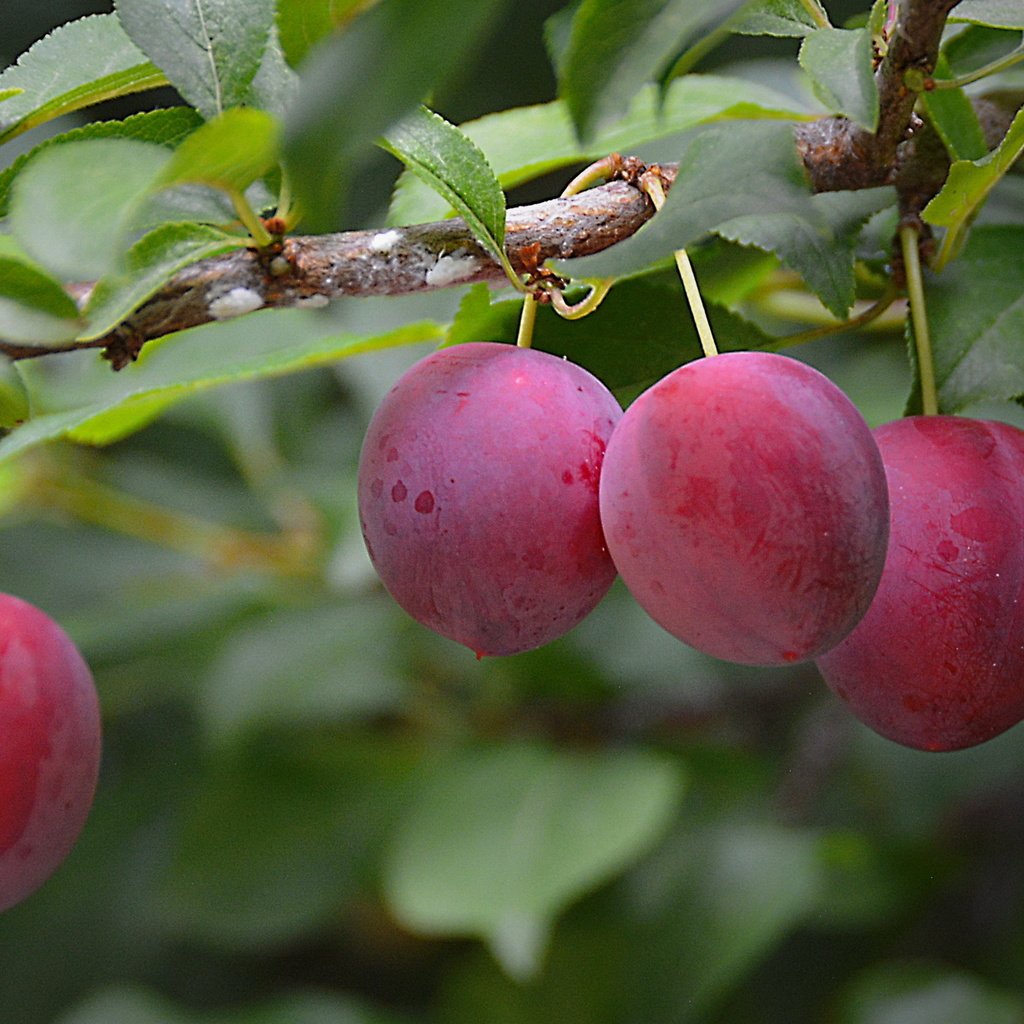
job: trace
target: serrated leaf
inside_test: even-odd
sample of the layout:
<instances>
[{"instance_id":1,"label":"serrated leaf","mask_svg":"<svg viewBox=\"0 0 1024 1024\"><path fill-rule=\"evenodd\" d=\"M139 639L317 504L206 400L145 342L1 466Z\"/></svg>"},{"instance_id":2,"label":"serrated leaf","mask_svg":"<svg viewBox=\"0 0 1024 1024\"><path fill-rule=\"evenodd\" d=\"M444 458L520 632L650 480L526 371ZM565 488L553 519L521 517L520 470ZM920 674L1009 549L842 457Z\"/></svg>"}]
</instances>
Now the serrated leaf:
<instances>
[{"instance_id":1,"label":"serrated leaf","mask_svg":"<svg viewBox=\"0 0 1024 1024\"><path fill-rule=\"evenodd\" d=\"M559 76L559 95L564 101L579 135L586 140L599 127L622 114L641 86L657 81L688 42L706 25L724 20L740 6L739 0L719 0L698 4L685 0L583 0L573 19L568 48L563 59Z\"/></svg>"},{"instance_id":2,"label":"serrated leaf","mask_svg":"<svg viewBox=\"0 0 1024 1024\"><path fill-rule=\"evenodd\" d=\"M964 235L989 193L1024 151L1024 109L1018 111L1009 129L997 148L980 160L959 160L953 164L943 188L928 204L921 214L927 223L947 228L937 258L937 268L945 266L956 254L962 244Z\"/></svg>"},{"instance_id":3,"label":"serrated leaf","mask_svg":"<svg viewBox=\"0 0 1024 1024\"><path fill-rule=\"evenodd\" d=\"M159 184L168 186L187 183L198 183L232 192L240 192L274 167L277 161L280 130L276 117L264 111L246 108L233 108L209 121L193 133L179 145L160 178Z\"/></svg>"},{"instance_id":4,"label":"serrated leaf","mask_svg":"<svg viewBox=\"0 0 1024 1024\"><path fill-rule=\"evenodd\" d=\"M818 22L811 16L806 5L798 0L753 0L742 7L727 25L733 33L749 35L763 35L798 38L806 36L823 26L822 17L827 25L827 17L822 10Z\"/></svg>"},{"instance_id":5,"label":"serrated leaf","mask_svg":"<svg viewBox=\"0 0 1024 1024\"><path fill-rule=\"evenodd\" d=\"M982 158L988 153L988 147L977 114L970 100L961 88L945 88L921 92L920 99L928 119L942 140L951 160L973 160ZM935 70L935 77L940 79L953 77L945 56L940 54Z\"/></svg>"},{"instance_id":6,"label":"serrated leaf","mask_svg":"<svg viewBox=\"0 0 1024 1024\"><path fill-rule=\"evenodd\" d=\"M78 336L80 340L89 340L103 336L124 320L184 267L201 259L217 255L245 245L247 241L205 225L190 223L172 223L159 226L142 237L126 252L124 272L102 278L93 290L85 307L86 329Z\"/></svg>"},{"instance_id":7,"label":"serrated leaf","mask_svg":"<svg viewBox=\"0 0 1024 1024\"><path fill-rule=\"evenodd\" d=\"M189 107L175 107L136 114L122 121L105 121L95 122L50 138L41 143L28 152L20 155L12 164L0 172L0 217L6 217L8 210L10 189L14 180L32 158L44 150L73 142L97 138L124 138L156 143L172 148L203 123L200 115Z\"/></svg>"},{"instance_id":8,"label":"serrated leaf","mask_svg":"<svg viewBox=\"0 0 1024 1024\"><path fill-rule=\"evenodd\" d=\"M32 345L63 342L74 338L81 325L76 304L59 283L37 266L9 256L0 256L0 337L5 341Z\"/></svg>"},{"instance_id":9,"label":"serrated leaf","mask_svg":"<svg viewBox=\"0 0 1024 1024\"><path fill-rule=\"evenodd\" d=\"M819 29L805 38L800 48L799 62L811 78L817 94L833 112L846 115L870 132L874 132L878 124L879 106L878 90L872 67L873 46L871 33L867 27L851 30L831 28Z\"/></svg>"},{"instance_id":10,"label":"serrated leaf","mask_svg":"<svg viewBox=\"0 0 1024 1024\"><path fill-rule=\"evenodd\" d=\"M9 98L0 109L0 143L62 114L111 98L166 84L166 78L129 39L113 15L102 14L85 17L61 26L37 42L12 65L0 73L0 90L19 89L20 93Z\"/></svg>"},{"instance_id":11,"label":"serrated leaf","mask_svg":"<svg viewBox=\"0 0 1024 1024\"><path fill-rule=\"evenodd\" d=\"M821 212L812 201L812 195L794 145L791 125L776 122L744 123L721 122L695 131L682 141L676 155L680 165L664 208L633 236L600 254L568 262L565 266L570 276L588 279L619 276L630 273L687 246L725 222L738 217L766 212L791 214L808 221L815 230L828 230Z\"/></svg>"},{"instance_id":12,"label":"serrated leaf","mask_svg":"<svg viewBox=\"0 0 1024 1024\"><path fill-rule=\"evenodd\" d=\"M960 0L959 4L950 12L949 22L967 22L999 28L1014 29L1024 29L1024 10L1019 0Z\"/></svg>"},{"instance_id":13,"label":"serrated leaf","mask_svg":"<svg viewBox=\"0 0 1024 1024\"><path fill-rule=\"evenodd\" d=\"M349 185L379 136L401 118L415 109L429 90L444 86L508 0L450 0L442 5L423 4L421 0L383 0L354 21L347 30L321 44L303 65L303 89L289 113L286 130L286 156L290 178L307 230L322 231L340 228ZM386 88L381 88L381 68L387 68Z\"/></svg>"},{"instance_id":14,"label":"serrated leaf","mask_svg":"<svg viewBox=\"0 0 1024 1024\"><path fill-rule=\"evenodd\" d=\"M328 321L311 310L264 310L238 319L204 325L179 334L169 335L147 344L138 363L115 375L95 351L81 351L62 356L63 373L57 380L37 366L23 364L21 372L34 409L34 417L0 441L0 460L11 457L41 443L76 434L106 441L117 439L144 422L137 413L141 403L165 402L166 406L195 392L237 380L276 376L330 363L355 354L419 342L441 340L442 328L433 322L417 322L380 334L331 333Z\"/></svg>"},{"instance_id":15,"label":"serrated leaf","mask_svg":"<svg viewBox=\"0 0 1024 1024\"><path fill-rule=\"evenodd\" d=\"M598 133L591 142L581 143L577 138L563 101L502 111L464 124L459 127L484 153L504 189L511 188L555 169L594 159L615 151L626 153L654 140L671 137L704 122L736 116L746 118L791 119L803 116L805 112L796 109L793 100L761 84L727 76L694 74L672 81L661 100L659 88L652 86L639 91L623 120ZM444 218L449 205L415 176L403 173L396 188L388 218L391 224L408 224Z\"/></svg>"},{"instance_id":16,"label":"serrated leaf","mask_svg":"<svg viewBox=\"0 0 1024 1024\"><path fill-rule=\"evenodd\" d=\"M398 158L418 177L425 182L462 216L478 241L502 264L508 265L504 247L506 205L504 193L486 158L477 146L453 125L425 107L420 107L417 111L397 124L385 135L382 146Z\"/></svg>"},{"instance_id":17,"label":"serrated leaf","mask_svg":"<svg viewBox=\"0 0 1024 1024\"><path fill-rule=\"evenodd\" d=\"M172 154L163 146L129 139L110 138L79 141L42 151L25 166L14 185L10 209L10 222L13 234L26 251L44 267L65 280L91 281L117 270L133 215L152 188Z\"/></svg>"},{"instance_id":18,"label":"serrated leaf","mask_svg":"<svg viewBox=\"0 0 1024 1024\"><path fill-rule=\"evenodd\" d=\"M521 979L536 975L553 919L576 898L615 875L648 849L666 828L682 790L676 764L639 751L576 755L532 745L508 744L501 747L460 752L429 775L396 836L384 881L386 896L394 912L409 927L430 935L475 935L487 941L508 972Z\"/></svg>"},{"instance_id":19,"label":"serrated leaf","mask_svg":"<svg viewBox=\"0 0 1024 1024\"><path fill-rule=\"evenodd\" d=\"M1024 227L977 227L960 256L939 274L927 277L926 298L941 410L956 413L972 403L1013 399L1024 394L1024 351L1020 342L1024 334L1024 263L1019 256L1024 250Z\"/></svg>"},{"instance_id":20,"label":"serrated leaf","mask_svg":"<svg viewBox=\"0 0 1024 1024\"><path fill-rule=\"evenodd\" d=\"M291 66L298 66L312 47L334 31L344 28L350 20L369 7L378 0L277 0L277 24L284 54Z\"/></svg>"},{"instance_id":21,"label":"serrated leaf","mask_svg":"<svg viewBox=\"0 0 1024 1024\"><path fill-rule=\"evenodd\" d=\"M168 3L149 0L116 0L116 9L121 25L132 40L164 73L183 98L209 119L244 102L263 59L274 22L274 0L174 0Z\"/></svg>"},{"instance_id":22,"label":"serrated leaf","mask_svg":"<svg viewBox=\"0 0 1024 1024\"><path fill-rule=\"evenodd\" d=\"M819 216L811 218L788 212L748 215L728 221L715 229L718 235L744 245L751 245L775 254L785 265L798 272L830 312L840 320L846 317L855 299L854 267L856 242L861 229L870 217L896 202L895 190L885 187L853 192L834 192L815 195L809 200Z\"/></svg>"}]
</instances>

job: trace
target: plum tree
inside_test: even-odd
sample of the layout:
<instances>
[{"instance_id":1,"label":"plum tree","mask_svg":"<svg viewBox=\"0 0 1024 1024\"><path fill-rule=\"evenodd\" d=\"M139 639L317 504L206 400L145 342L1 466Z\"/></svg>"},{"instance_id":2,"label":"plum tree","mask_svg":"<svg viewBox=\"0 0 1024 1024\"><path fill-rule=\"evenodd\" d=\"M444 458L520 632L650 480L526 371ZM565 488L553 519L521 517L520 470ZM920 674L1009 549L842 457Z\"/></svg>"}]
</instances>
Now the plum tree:
<instances>
[{"instance_id":1,"label":"plum tree","mask_svg":"<svg viewBox=\"0 0 1024 1024\"><path fill-rule=\"evenodd\" d=\"M75 645L52 619L32 605L10 595L0 595L0 911L8 909L35 891L63 862L77 839L90 810L97 781L101 743L98 699L91 674Z\"/></svg>"},{"instance_id":2,"label":"plum tree","mask_svg":"<svg viewBox=\"0 0 1024 1024\"><path fill-rule=\"evenodd\" d=\"M650 615L673 635L702 651L724 659L751 664L782 664L808 659L832 647L850 631L868 607L882 571L886 547L888 512L884 468L869 428L848 398L821 373L791 358L765 353L726 353L680 367L645 392L628 409L615 432L606 457L600 495L602 521L613 560L631 592Z\"/></svg>"},{"instance_id":3,"label":"plum tree","mask_svg":"<svg viewBox=\"0 0 1024 1024\"><path fill-rule=\"evenodd\" d=\"M440 634L463 643L480 655L511 654L539 646L565 633L594 608L616 576L599 524L598 481L605 449L622 409L597 378L573 364L537 350L482 341L442 349L417 363L399 379L376 412L368 428L360 458L358 488L360 519L369 554L387 589L410 615Z\"/></svg>"},{"instance_id":4,"label":"plum tree","mask_svg":"<svg viewBox=\"0 0 1024 1024\"><path fill-rule=\"evenodd\" d=\"M876 434L888 475L892 515L889 551L881 583L866 616L848 638L817 662L826 681L862 721L882 735L910 747L933 751L961 749L988 740L1024 718L1024 534L1024 432L1006 424L945 416L910 417L878 427Z\"/></svg>"}]
</instances>

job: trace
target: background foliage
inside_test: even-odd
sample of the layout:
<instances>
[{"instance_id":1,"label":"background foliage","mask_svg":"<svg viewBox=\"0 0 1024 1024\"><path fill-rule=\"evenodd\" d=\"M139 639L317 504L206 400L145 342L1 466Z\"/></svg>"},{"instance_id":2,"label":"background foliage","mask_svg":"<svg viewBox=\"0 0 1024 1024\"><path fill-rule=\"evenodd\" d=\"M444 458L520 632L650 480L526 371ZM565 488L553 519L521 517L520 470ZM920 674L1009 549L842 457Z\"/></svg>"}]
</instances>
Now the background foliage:
<instances>
[{"instance_id":1,"label":"background foliage","mask_svg":"<svg viewBox=\"0 0 1024 1024\"><path fill-rule=\"evenodd\" d=\"M690 651L654 627L620 586L567 638L541 651L483 663L412 624L379 588L363 552L354 510L354 471L364 423L399 371L440 340L514 335L517 305L478 287L402 299L348 299L326 311L272 310L180 335L117 376L91 351L27 363L0 382L9 422L33 414L4 440L0 582L61 620L95 669L106 721L104 769L94 813L73 856L44 890L0 918L0 1007L18 1024L287 1024L786 1022L1007 1024L1024 1020L1024 736L1018 728L976 750L930 757L876 738L839 707L811 666L765 671L728 666ZM757 347L877 293L895 216L887 189L811 199L799 185L788 119L838 108L869 124L875 115L856 24L800 48L813 27L786 3L760 5L774 36L734 35L699 67L718 79L676 81L655 131L649 90L636 97L628 38L604 53L559 2L391 3L333 41L330 62L305 51L326 12L343 22L358 4L308 5L308 33L295 18L281 41L290 60L310 59L307 92L284 127L283 147L309 169L310 227L378 226L443 216L445 203L407 174L391 200L399 163L367 142L429 88L432 108L468 129L517 204L556 194L580 165L615 148L696 165L664 220L678 240L706 239L692 252L722 347ZM278 142L270 119L231 124L193 153L168 148L199 128L194 114L148 114L144 135L88 129L89 152L51 145L14 197L0 174L0 197L14 233L59 278L112 275L89 328L100 333L139 297L117 277L117 220L154 179L259 190ZM962 253L930 291L943 407L1024 422L1013 400L1024 391L1019 333L1023 207L1019 182L1000 178ZM677 281L651 272L617 285L598 314L578 325L542 317L537 344L585 363L624 398L698 351ZM875 425L901 414L912 387L901 323L792 349L830 374ZM284 101L256 66L218 78L219 93L174 49L126 61L142 83L156 62L206 118L260 87L266 110ZM11 60L53 26L112 4L8 2L2 58ZM101 174L113 145L141 156L110 181L111 204L82 221L67 176L90 151ZM178 103L167 87L64 117L60 131ZM969 64L1020 40L1012 10L1004 28L972 27L950 58ZM554 99L557 83L544 39L560 57L570 114L596 131L579 142L562 108L527 108L491 121L483 115ZM273 5L255 2L231 52L260 54ZM315 165L317 140L343 116L317 94L348 96L346 141ZM186 260L236 243L209 227L174 235ZM769 207L745 176L751 149L776 169ZM9 166L45 138L52 124L15 138L0 155ZM702 32L687 4L664 4L680 34ZM48 317L73 319L43 279L33 278ZM808 86L808 71L849 60L854 73ZM125 1L123 20L154 18L159 5ZM225 199L185 190L176 212ZM733 15L739 4L704 5L707 24ZM645 264L650 233L617 259ZM829 3L833 25L863 11ZM611 63L608 88L593 89L593 70ZM748 120L696 123L736 108ZM659 57L666 68L678 54L675 36ZM117 445L37 444L58 437Z\"/></svg>"}]
</instances>

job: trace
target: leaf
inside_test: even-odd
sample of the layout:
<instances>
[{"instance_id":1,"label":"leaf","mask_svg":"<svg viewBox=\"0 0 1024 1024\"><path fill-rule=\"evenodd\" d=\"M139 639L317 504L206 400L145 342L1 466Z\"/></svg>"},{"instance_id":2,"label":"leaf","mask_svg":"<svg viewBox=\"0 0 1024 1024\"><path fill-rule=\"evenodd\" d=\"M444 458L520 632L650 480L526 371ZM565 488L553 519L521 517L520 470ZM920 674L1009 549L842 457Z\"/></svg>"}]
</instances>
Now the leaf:
<instances>
[{"instance_id":1,"label":"leaf","mask_svg":"<svg viewBox=\"0 0 1024 1024\"><path fill-rule=\"evenodd\" d=\"M124 30L134 42L164 73L183 98L209 119L244 102L263 59L274 22L274 0L116 0L117 15Z\"/></svg>"},{"instance_id":2,"label":"leaf","mask_svg":"<svg viewBox=\"0 0 1024 1024\"><path fill-rule=\"evenodd\" d=\"M921 92L920 99L930 122L941 138L951 160L973 160L982 158L988 153L988 147L978 117L973 105L962 88L946 88ZM935 78L953 78L946 56L940 54L935 70Z\"/></svg>"},{"instance_id":3,"label":"leaf","mask_svg":"<svg viewBox=\"0 0 1024 1024\"><path fill-rule=\"evenodd\" d=\"M949 22L969 22L993 27L1011 29L1024 29L1024 13L1019 0L960 0L959 4L950 12Z\"/></svg>"},{"instance_id":4,"label":"leaf","mask_svg":"<svg viewBox=\"0 0 1024 1024\"><path fill-rule=\"evenodd\" d=\"M25 250L49 271L66 280L90 281L119 269L120 256L133 216L172 155L163 146L129 139L111 138L73 142L40 152L23 169L14 186L10 209L11 230Z\"/></svg>"},{"instance_id":5,"label":"leaf","mask_svg":"<svg viewBox=\"0 0 1024 1024\"><path fill-rule=\"evenodd\" d=\"M0 73L0 90L19 89L20 93L6 100L0 110L0 143L58 116L104 100L166 84L166 78L129 39L113 15L102 14L82 18L59 27L37 42L12 65Z\"/></svg>"},{"instance_id":6,"label":"leaf","mask_svg":"<svg viewBox=\"0 0 1024 1024\"><path fill-rule=\"evenodd\" d=\"M943 188L928 204L922 213L925 222L947 228L938 254L936 266L941 269L957 252L963 241L964 234L990 192L1024 151L1024 110L1019 110L1004 137L997 148L980 160L958 160L952 166Z\"/></svg>"},{"instance_id":7,"label":"leaf","mask_svg":"<svg viewBox=\"0 0 1024 1024\"><path fill-rule=\"evenodd\" d=\"M457 128L425 107L420 108L386 133L382 146L398 158L416 175L433 189L463 217L479 242L501 263L511 271L504 248L506 206L504 193L484 155L474 143Z\"/></svg>"},{"instance_id":8,"label":"leaf","mask_svg":"<svg viewBox=\"0 0 1024 1024\"><path fill-rule=\"evenodd\" d=\"M861 191L824 193L812 196L810 202L820 216L809 218L793 212L752 214L730 220L714 229L718 235L744 245L751 245L773 253L786 265L799 273L829 311L840 320L847 316L855 298L854 262L857 239L865 222L876 213L894 204L896 199L893 189L885 187Z\"/></svg>"},{"instance_id":9,"label":"leaf","mask_svg":"<svg viewBox=\"0 0 1024 1024\"><path fill-rule=\"evenodd\" d=\"M428 775L405 820L401 822L385 872L385 893L394 912L409 928L432 935L472 935L485 939L510 975L524 979L537 973L552 921L571 902L624 869L653 844L666 827L681 795L677 766L662 757L634 750L578 756L524 743L459 752Z\"/></svg>"},{"instance_id":10,"label":"leaf","mask_svg":"<svg viewBox=\"0 0 1024 1024\"><path fill-rule=\"evenodd\" d=\"M378 0L277 0L277 23L282 47L289 64L298 66L312 47L335 30L344 28L350 20Z\"/></svg>"},{"instance_id":11,"label":"leaf","mask_svg":"<svg viewBox=\"0 0 1024 1024\"><path fill-rule=\"evenodd\" d=\"M172 185L190 182L203 184L230 192L242 192L254 181L271 170L277 162L280 129L276 117L264 111L246 108L233 108L207 122L181 143L168 163L159 181L159 185Z\"/></svg>"},{"instance_id":12,"label":"leaf","mask_svg":"<svg viewBox=\"0 0 1024 1024\"><path fill-rule=\"evenodd\" d=\"M288 111L299 92L300 84L299 77L286 61L280 44L276 24L271 31L261 64L251 84L245 101L246 105L271 113L283 121Z\"/></svg>"},{"instance_id":13,"label":"leaf","mask_svg":"<svg viewBox=\"0 0 1024 1024\"><path fill-rule=\"evenodd\" d=\"M383 334L331 333L329 322L314 311L293 309L257 312L242 318L205 325L148 343L137 363L116 375L95 351L74 352L61 357L62 373L57 379L39 367L22 363L20 370L32 403L34 417L0 441L0 460L11 457L40 443L74 435L85 437L91 432L104 442L114 440L139 427L138 405L162 401L168 405L192 393L232 381L275 376L329 363L356 354L395 346L441 339L441 327L431 322L412 323Z\"/></svg>"},{"instance_id":14,"label":"leaf","mask_svg":"<svg viewBox=\"0 0 1024 1024\"><path fill-rule=\"evenodd\" d=\"M816 93L833 112L846 115L870 132L874 132L877 126L879 113L879 97L872 66L873 54L871 31L867 27L853 30L830 28L819 29L806 37L800 47L799 63L811 77Z\"/></svg>"},{"instance_id":15,"label":"leaf","mask_svg":"<svg viewBox=\"0 0 1024 1024\"><path fill-rule=\"evenodd\" d=\"M172 148L200 125L203 119L189 107L175 107L136 114L122 121L105 121L95 122L50 138L17 157L12 164L0 172L0 217L7 216L10 191L13 181L35 155L47 149L73 142L97 138L124 138L156 143Z\"/></svg>"},{"instance_id":16,"label":"leaf","mask_svg":"<svg viewBox=\"0 0 1024 1024\"><path fill-rule=\"evenodd\" d=\"M703 122L729 117L790 119L802 116L791 99L759 83L717 75L689 75L671 82L662 99L656 85L640 90L622 120L600 132L588 144L578 141L563 101L502 111L464 124L459 127L482 151L506 190L556 169L618 151L626 153L654 140L674 136ZM389 224L407 224L442 219L449 205L417 178L407 173L399 179L389 213Z\"/></svg>"},{"instance_id":17,"label":"leaf","mask_svg":"<svg viewBox=\"0 0 1024 1024\"><path fill-rule=\"evenodd\" d=\"M828 230L819 207L815 205L794 145L791 125L781 123L720 123L701 128L683 139L675 155L680 167L664 208L633 236L600 254L568 262L565 267L570 276L582 278L616 277L634 271L689 245L728 220L747 215L788 213L808 221L814 230Z\"/></svg>"},{"instance_id":18,"label":"leaf","mask_svg":"<svg viewBox=\"0 0 1024 1024\"><path fill-rule=\"evenodd\" d=\"M36 266L15 258L0 255L0 336L4 341L27 344L42 344L63 342L74 338L81 325L76 304L58 282Z\"/></svg>"},{"instance_id":19,"label":"leaf","mask_svg":"<svg viewBox=\"0 0 1024 1024\"><path fill-rule=\"evenodd\" d=\"M1013 399L1024 394L1024 356L1020 342L1024 334L1024 264L1019 257L1024 248L1024 227L978 227L972 234L960 257L937 275L928 275L926 297L941 410L954 414L972 403Z\"/></svg>"},{"instance_id":20,"label":"leaf","mask_svg":"<svg viewBox=\"0 0 1024 1024\"><path fill-rule=\"evenodd\" d=\"M623 113L638 90L644 85L657 80L683 48L707 24L724 19L740 6L739 0L712 0L708 3L695 4L685 0L583 0L573 19L568 48L563 59L559 76L559 91L580 137L587 140L600 127Z\"/></svg>"},{"instance_id":21,"label":"leaf","mask_svg":"<svg viewBox=\"0 0 1024 1024\"><path fill-rule=\"evenodd\" d=\"M86 329L78 336L82 341L98 338L106 334L125 319L155 293L180 270L192 263L245 245L247 241L205 225L189 223L172 223L159 226L145 235L129 249L125 257L125 272L101 278L91 293L85 309Z\"/></svg>"},{"instance_id":22,"label":"leaf","mask_svg":"<svg viewBox=\"0 0 1024 1024\"><path fill-rule=\"evenodd\" d=\"M806 5L798 0L751 0L729 21L728 26L731 31L738 34L786 37L804 37L823 26L811 16ZM827 15L821 14L827 22Z\"/></svg>"},{"instance_id":23,"label":"leaf","mask_svg":"<svg viewBox=\"0 0 1024 1024\"><path fill-rule=\"evenodd\" d=\"M508 0L451 0L441 5L425 4L420 0L384 0L356 19L346 31L323 42L303 65L303 88L287 119L285 153L290 178L307 230L325 231L339 228L348 188L378 137L401 118L412 112L430 90L441 88L476 45ZM381 88L381 68L387 69L386 88Z\"/></svg>"}]
</instances>

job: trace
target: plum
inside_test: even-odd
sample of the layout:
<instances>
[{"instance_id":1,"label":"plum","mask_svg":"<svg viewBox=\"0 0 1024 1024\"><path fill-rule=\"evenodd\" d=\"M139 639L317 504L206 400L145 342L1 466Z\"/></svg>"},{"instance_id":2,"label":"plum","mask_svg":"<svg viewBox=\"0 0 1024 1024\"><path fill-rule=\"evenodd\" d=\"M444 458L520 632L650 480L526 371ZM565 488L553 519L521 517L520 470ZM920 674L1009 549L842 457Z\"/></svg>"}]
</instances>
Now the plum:
<instances>
[{"instance_id":1,"label":"plum","mask_svg":"<svg viewBox=\"0 0 1024 1024\"><path fill-rule=\"evenodd\" d=\"M827 377L798 360L770 353L738 352L709 357L680 367L643 393L627 410L616 429L604 460L600 497L602 521L612 560L635 599L667 632L709 655L744 664L779 665L810 659L836 645L867 611L882 571L886 549L888 509L884 469L873 435L854 405Z\"/></svg>"},{"instance_id":2,"label":"plum","mask_svg":"<svg viewBox=\"0 0 1024 1024\"><path fill-rule=\"evenodd\" d=\"M43 884L66 858L76 841L91 809L100 762L101 736L98 699L90 671L74 644L57 624L39 609L13 596L0 594L0 912L23 900Z\"/></svg>"},{"instance_id":3,"label":"plum","mask_svg":"<svg viewBox=\"0 0 1024 1024\"><path fill-rule=\"evenodd\" d=\"M889 550L881 583L867 614L847 639L817 661L824 679L861 721L890 740L924 751L948 751L972 746L996 736L1024 717L1024 432L1006 424L947 416L910 417L878 427L875 433L888 475L892 514Z\"/></svg>"},{"instance_id":4,"label":"plum","mask_svg":"<svg viewBox=\"0 0 1024 1024\"><path fill-rule=\"evenodd\" d=\"M594 608L616 576L599 524L598 483L604 452L622 408L602 384L583 368L544 352L492 342L473 342L440 350L419 361L398 380L371 419L361 451L358 482L359 517L370 558L390 594L417 621L482 655L505 655L536 648L564 634Z\"/></svg>"}]
</instances>

